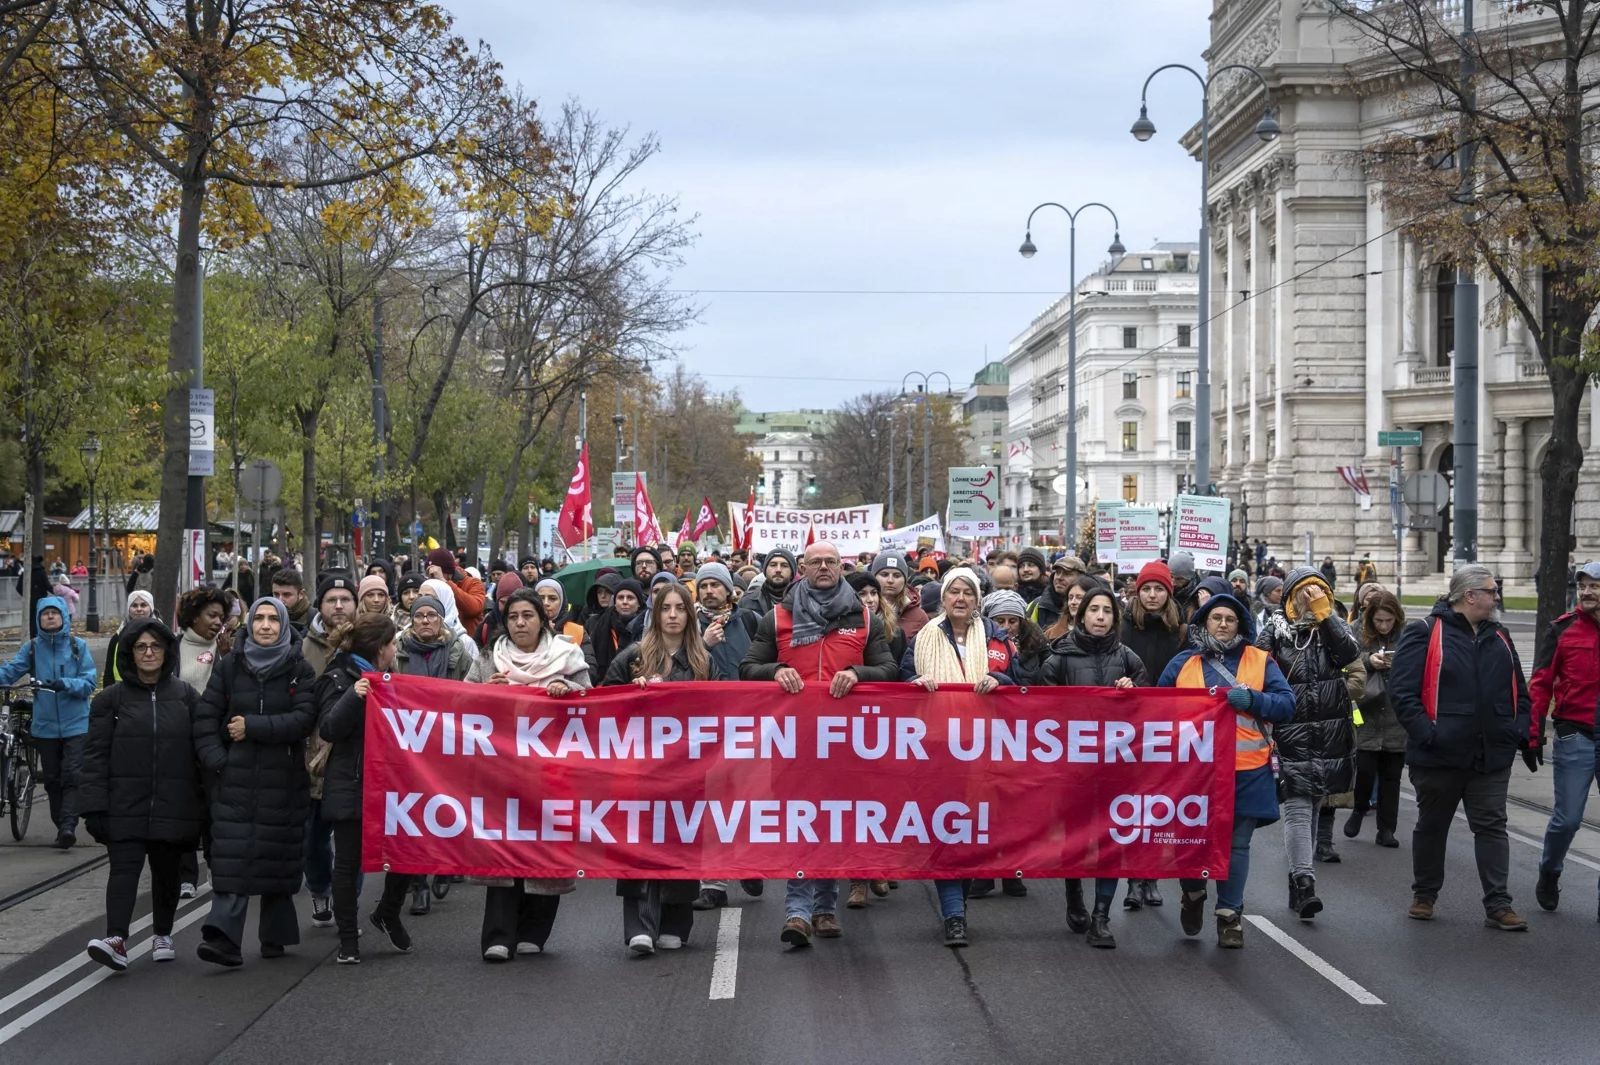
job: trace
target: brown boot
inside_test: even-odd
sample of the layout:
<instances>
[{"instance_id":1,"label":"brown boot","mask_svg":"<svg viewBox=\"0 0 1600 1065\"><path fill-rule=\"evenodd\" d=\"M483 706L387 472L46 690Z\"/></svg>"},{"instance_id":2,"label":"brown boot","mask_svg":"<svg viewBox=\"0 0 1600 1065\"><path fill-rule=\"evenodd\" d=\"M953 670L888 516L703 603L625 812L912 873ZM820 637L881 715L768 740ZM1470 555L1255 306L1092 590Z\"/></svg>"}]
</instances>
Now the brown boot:
<instances>
[{"instance_id":1,"label":"brown boot","mask_svg":"<svg viewBox=\"0 0 1600 1065\"><path fill-rule=\"evenodd\" d=\"M1487 915L1485 921L1486 927L1500 930L1521 932L1528 930L1528 922L1517 914L1512 908L1507 907L1493 912Z\"/></svg>"},{"instance_id":2,"label":"brown boot","mask_svg":"<svg viewBox=\"0 0 1600 1065\"><path fill-rule=\"evenodd\" d=\"M858 909L866 907L868 886L866 880L852 880L846 904L847 908Z\"/></svg>"},{"instance_id":3,"label":"brown boot","mask_svg":"<svg viewBox=\"0 0 1600 1065\"><path fill-rule=\"evenodd\" d=\"M873 895L880 898L888 897L890 889L890 881L886 880L874 880L870 882L870 888Z\"/></svg>"},{"instance_id":4,"label":"brown boot","mask_svg":"<svg viewBox=\"0 0 1600 1065\"><path fill-rule=\"evenodd\" d=\"M815 935L820 938L842 938L842 927L835 914L830 913L814 914Z\"/></svg>"},{"instance_id":5,"label":"brown boot","mask_svg":"<svg viewBox=\"0 0 1600 1065\"><path fill-rule=\"evenodd\" d=\"M1414 897L1413 901L1407 912L1408 918L1424 921L1432 921L1435 916L1435 900L1418 895Z\"/></svg>"},{"instance_id":6,"label":"brown boot","mask_svg":"<svg viewBox=\"0 0 1600 1065\"><path fill-rule=\"evenodd\" d=\"M791 917L784 923L780 939L786 944L798 948L810 946L810 940L813 930L810 923L799 917Z\"/></svg>"}]
</instances>

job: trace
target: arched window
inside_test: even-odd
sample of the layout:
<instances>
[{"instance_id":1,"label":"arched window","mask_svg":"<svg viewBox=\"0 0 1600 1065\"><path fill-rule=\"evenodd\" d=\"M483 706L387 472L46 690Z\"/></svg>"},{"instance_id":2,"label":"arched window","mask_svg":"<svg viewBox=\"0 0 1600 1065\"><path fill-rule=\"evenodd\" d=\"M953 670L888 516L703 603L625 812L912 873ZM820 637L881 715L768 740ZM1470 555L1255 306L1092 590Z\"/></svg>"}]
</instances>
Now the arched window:
<instances>
[{"instance_id":1,"label":"arched window","mask_svg":"<svg viewBox=\"0 0 1600 1065\"><path fill-rule=\"evenodd\" d=\"M1455 347L1455 324L1454 305L1455 271L1453 266L1446 264L1439 267L1436 274L1434 319L1435 329L1434 363L1435 367L1448 367Z\"/></svg>"}]
</instances>

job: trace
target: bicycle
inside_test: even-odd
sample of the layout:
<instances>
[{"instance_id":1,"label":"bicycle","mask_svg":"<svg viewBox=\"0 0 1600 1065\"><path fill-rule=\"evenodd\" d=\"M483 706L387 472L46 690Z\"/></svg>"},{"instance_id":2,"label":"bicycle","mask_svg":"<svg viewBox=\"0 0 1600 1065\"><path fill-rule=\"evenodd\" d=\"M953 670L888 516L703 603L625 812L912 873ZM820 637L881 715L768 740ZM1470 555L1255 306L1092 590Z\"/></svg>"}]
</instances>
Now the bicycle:
<instances>
[{"instance_id":1,"label":"bicycle","mask_svg":"<svg viewBox=\"0 0 1600 1065\"><path fill-rule=\"evenodd\" d=\"M40 690L37 685L29 684L6 689L4 702L0 702L0 806L6 810L13 839L20 842L26 835L31 817L36 783L39 776L38 756L32 742L31 727L33 704L31 700L18 698L15 692L22 690L33 692Z\"/></svg>"}]
</instances>

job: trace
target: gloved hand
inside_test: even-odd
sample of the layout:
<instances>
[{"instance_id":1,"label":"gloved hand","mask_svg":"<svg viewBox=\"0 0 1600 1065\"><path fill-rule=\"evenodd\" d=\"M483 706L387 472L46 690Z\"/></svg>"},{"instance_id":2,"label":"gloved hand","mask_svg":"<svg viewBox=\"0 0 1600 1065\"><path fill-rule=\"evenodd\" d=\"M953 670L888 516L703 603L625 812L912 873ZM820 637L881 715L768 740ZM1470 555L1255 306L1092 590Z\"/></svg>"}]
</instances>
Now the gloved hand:
<instances>
[{"instance_id":1,"label":"gloved hand","mask_svg":"<svg viewBox=\"0 0 1600 1065\"><path fill-rule=\"evenodd\" d=\"M107 814L101 812L82 815L82 821L90 836L98 842L104 843L108 842Z\"/></svg>"},{"instance_id":2,"label":"gloved hand","mask_svg":"<svg viewBox=\"0 0 1600 1065\"><path fill-rule=\"evenodd\" d=\"M1543 745L1531 743L1523 748L1521 754L1524 762L1530 772L1537 772L1539 767L1544 761Z\"/></svg>"},{"instance_id":3,"label":"gloved hand","mask_svg":"<svg viewBox=\"0 0 1600 1065\"><path fill-rule=\"evenodd\" d=\"M1331 615L1333 603L1332 598L1322 591L1321 587L1313 586L1309 589L1307 605L1309 610L1316 622L1320 623L1325 620Z\"/></svg>"},{"instance_id":4,"label":"gloved hand","mask_svg":"<svg viewBox=\"0 0 1600 1065\"><path fill-rule=\"evenodd\" d=\"M1230 688L1227 694L1227 700L1230 706L1237 710L1248 711L1253 705L1255 693L1251 688L1241 686Z\"/></svg>"},{"instance_id":5,"label":"gloved hand","mask_svg":"<svg viewBox=\"0 0 1600 1065\"><path fill-rule=\"evenodd\" d=\"M59 694L65 692L65 685L59 680L38 681L38 686L42 689L46 690Z\"/></svg>"}]
</instances>

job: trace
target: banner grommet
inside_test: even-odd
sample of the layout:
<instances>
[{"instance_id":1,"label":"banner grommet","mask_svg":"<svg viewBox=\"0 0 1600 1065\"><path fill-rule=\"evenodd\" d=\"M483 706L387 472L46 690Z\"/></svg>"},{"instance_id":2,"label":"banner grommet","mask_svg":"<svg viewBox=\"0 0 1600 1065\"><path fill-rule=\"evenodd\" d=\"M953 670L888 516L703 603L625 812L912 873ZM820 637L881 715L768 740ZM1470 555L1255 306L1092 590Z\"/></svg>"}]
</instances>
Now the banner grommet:
<instances>
[{"instance_id":1,"label":"banner grommet","mask_svg":"<svg viewBox=\"0 0 1600 1065\"><path fill-rule=\"evenodd\" d=\"M1200 875L1201 879L1210 880L1210 873L1208 867L1201 870Z\"/></svg>"},{"instance_id":2,"label":"banner grommet","mask_svg":"<svg viewBox=\"0 0 1600 1065\"><path fill-rule=\"evenodd\" d=\"M585 870L581 869L577 869L575 874L577 879L581 879L585 878L586 874Z\"/></svg>"},{"instance_id":3,"label":"banner grommet","mask_svg":"<svg viewBox=\"0 0 1600 1065\"><path fill-rule=\"evenodd\" d=\"M385 862L382 867L384 872L386 873L390 872L390 864L387 862Z\"/></svg>"},{"instance_id":4,"label":"banner grommet","mask_svg":"<svg viewBox=\"0 0 1600 1065\"><path fill-rule=\"evenodd\" d=\"M385 682L389 682L391 679L391 673L386 671L381 675L381 679Z\"/></svg>"},{"instance_id":5,"label":"banner grommet","mask_svg":"<svg viewBox=\"0 0 1600 1065\"><path fill-rule=\"evenodd\" d=\"M1014 873L1014 878L1020 881L1024 878L1024 874L1022 870L1016 870Z\"/></svg>"},{"instance_id":6,"label":"banner grommet","mask_svg":"<svg viewBox=\"0 0 1600 1065\"><path fill-rule=\"evenodd\" d=\"M799 879L804 880L806 873L802 870L798 870L794 875L794 879Z\"/></svg>"}]
</instances>

